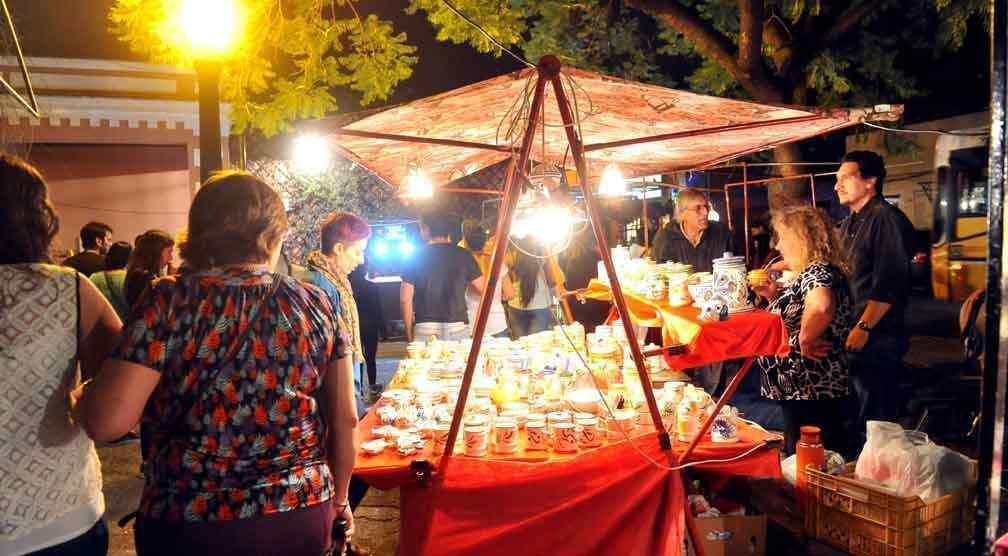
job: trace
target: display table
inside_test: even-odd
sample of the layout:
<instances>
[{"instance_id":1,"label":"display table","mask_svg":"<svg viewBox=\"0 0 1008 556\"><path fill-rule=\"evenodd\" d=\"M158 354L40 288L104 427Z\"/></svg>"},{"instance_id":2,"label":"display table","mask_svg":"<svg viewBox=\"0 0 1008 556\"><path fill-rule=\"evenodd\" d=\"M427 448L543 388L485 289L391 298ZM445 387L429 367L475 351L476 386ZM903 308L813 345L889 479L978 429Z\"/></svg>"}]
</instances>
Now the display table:
<instances>
[{"instance_id":1,"label":"display table","mask_svg":"<svg viewBox=\"0 0 1008 556\"><path fill-rule=\"evenodd\" d=\"M699 321L700 309L691 306L673 307L666 301L650 300L623 290L627 305L636 325L661 328L664 346L681 344L686 347L684 354L665 357L670 365L679 369L695 367L727 360L764 355L784 355L788 354L787 331L780 316L761 310L732 314L726 321ZM607 285L592 279L587 288L578 292L578 297L603 301L612 301L612 294Z\"/></svg>"},{"instance_id":2,"label":"display table","mask_svg":"<svg viewBox=\"0 0 1008 556\"><path fill-rule=\"evenodd\" d=\"M629 439L607 439L603 446L570 454L526 450L521 436L518 453L503 456L490 451L485 457L468 457L455 452L449 472L418 482L413 464L424 461L438 469L441 461L430 449L404 457L390 448L377 456L358 454L355 474L377 488L401 487L400 554L596 554L607 553L677 556L681 555L686 498L680 475L680 459L688 443L675 441L670 452L661 451L653 425L639 425ZM780 317L760 310L731 316L726 322L697 321L697 308L677 308L626 295L637 324L662 327L668 339L685 344L685 353L669 358L672 365L683 368L730 359L787 353L787 334ZM716 474L759 477L780 477L779 437L743 422L739 428L739 443L721 444L700 440L684 465ZM372 408L359 425L365 436L380 422ZM609 289L593 281L584 296L604 300Z\"/></svg>"}]
</instances>

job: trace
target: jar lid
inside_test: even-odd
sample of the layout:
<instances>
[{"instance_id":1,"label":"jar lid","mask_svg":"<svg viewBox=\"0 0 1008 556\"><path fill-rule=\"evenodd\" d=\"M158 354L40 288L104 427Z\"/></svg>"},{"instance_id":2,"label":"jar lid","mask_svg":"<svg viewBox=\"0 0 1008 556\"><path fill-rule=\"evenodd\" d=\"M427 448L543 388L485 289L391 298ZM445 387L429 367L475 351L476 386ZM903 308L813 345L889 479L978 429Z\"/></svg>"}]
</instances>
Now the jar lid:
<instances>
[{"instance_id":1,"label":"jar lid","mask_svg":"<svg viewBox=\"0 0 1008 556\"><path fill-rule=\"evenodd\" d=\"M819 444L821 441L821 431L820 427L814 426L800 426L800 441L809 444Z\"/></svg>"},{"instance_id":2,"label":"jar lid","mask_svg":"<svg viewBox=\"0 0 1008 556\"><path fill-rule=\"evenodd\" d=\"M738 264L744 264L745 260L745 256L736 256L731 252L724 252L722 257L720 258L713 259L712 263L715 265Z\"/></svg>"}]
</instances>

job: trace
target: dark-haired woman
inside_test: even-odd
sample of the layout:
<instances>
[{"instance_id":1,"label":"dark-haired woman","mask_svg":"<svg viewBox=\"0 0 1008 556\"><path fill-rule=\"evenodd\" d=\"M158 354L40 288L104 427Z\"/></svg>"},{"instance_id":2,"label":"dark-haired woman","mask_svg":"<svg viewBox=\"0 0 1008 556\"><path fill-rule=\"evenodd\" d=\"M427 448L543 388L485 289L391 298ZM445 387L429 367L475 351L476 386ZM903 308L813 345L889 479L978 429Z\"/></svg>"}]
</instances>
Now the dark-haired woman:
<instances>
[{"instance_id":1,"label":"dark-haired woman","mask_svg":"<svg viewBox=\"0 0 1008 556\"><path fill-rule=\"evenodd\" d=\"M111 245L106 256L106 270L97 272L91 275L90 279L112 305L120 319L125 319L128 313L130 305L126 298L125 287L126 268L133 249L129 242L121 241Z\"/></svg>"},{"instance_id":2,"label":"dark-haired woman","mask_svg":"<svg viewBox=\"0 0 1008 556\"><path fill-rule=\"evenodd\" d=\"M146 476L135 533L138 554L276 554L318 556L330 547L332 523L337 516L347 520L352 534L353 518L346 496L355 453L357 416L355 411L350 363L332 304L320 289L271 272L288 226L284 207L275 190L249 174L232 172L215 175L205 183L192 201L186 238L180 251L188 271L156 280L134 306L122 341L96 379L85 388L76 415L93 439L116 439L142 419L144 432L152 431L151 450L145 459Z\"/></svg>"},{"instance_id":3,"label":"dark-haired woman","mask_svg":"<svg viewBox=\"0 0 1008 556\"><path fill-rule=\"evenodd\" d=\"M554 292L559 298L562 294L563 275L552 258L539 255L535 247L529 244L513 247L511 253L510 272L507 277L515 294L506 301L506 308L509 328L512 338L516 338L550 329L552 328L552 316L551 309Z\"/></svg>"},{"instance_id":4,"label":"dark-haired woman","mask_svg":"<svg viewBox=\"0 0 1008 556\"><path fill-rule=\"evenodd\" d=\"M92 377L119 336L121 324L113 309L94 285L73 269L50 264L50 245L59 228L58 218L50 202L46 185L36 169L16 158L0 154L0 274L0 390L5 396L0 408L0 484L0 555L43 554L105 555L108 548L108 533L103 516L105 508L101 485L101 470L94 444L70 416L72 391L84 377Z\"/></svg>"},{"instance_id":5,"label":"dark-haired woman","mask_svg":"<svg viewBox=\"0 0 1008 556\"><path fill-rule=\"evenodd\" d=\"M155 279L166 274L166 270L171 260L175 242L171 235L161 230L150 230L136 237L135 246L126 270L125 285L125 291L127 302L131 308Z\"/></svg>"}]
</instances>

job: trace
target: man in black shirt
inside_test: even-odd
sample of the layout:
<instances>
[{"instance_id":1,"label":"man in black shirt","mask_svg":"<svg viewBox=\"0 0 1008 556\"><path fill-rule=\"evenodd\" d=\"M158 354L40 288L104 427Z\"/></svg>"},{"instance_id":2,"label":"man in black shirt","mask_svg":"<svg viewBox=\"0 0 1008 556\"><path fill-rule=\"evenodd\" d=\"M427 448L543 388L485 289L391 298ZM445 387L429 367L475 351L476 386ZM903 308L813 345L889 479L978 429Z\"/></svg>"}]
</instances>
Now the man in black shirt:
<instances>
[{"instance_id":1,"label":"man in black shirt","mask_svg":"<svg viewBox=\"0 0 1008 556\"><path fill-rule=\"evenodd\" d=\"M709 221L710 203L704 193L696 190L684 189L679 192L675 200L675 218L662 228L655 239L652 257L658 263L670 261L693 265L693 272L712 272L714 259L723 257L725 252L733 251L734 243L732 233L719 223ZM706 365L692 369L693 382L702 387L713 395L719 394L740 367L735 361L730 361Z\"/></svg>"},{"instance_id":2,"label":"man in black shirt","mask_svg":"<svg viewBox=\"0 0 1008 556\"><path fill-rule=\"evenodd\" d=\"M902 212L883 199L882 192L886 171L884 162L878 154L868 151L852 151L845 156L837 174L836 191L840 202L851 209L851 214L839 224L842 238L852 268L851 283L855 305L853 314L858 320L846 339L846 348L849 353L851 380L857 404L856 433L864 436L866 420L896 421L903 398L899 388L902 376L902 359L909 347L905 315L910 287L910 252L914 235L913 226Z\"/></svg>"},{"instance_id":3,"label":"man in black shirt","mask_svg":"<svg viewBox=\"0 0 1008 556\"><path fill-rule=\"evenodd\" d=\"M676 217L659 231L654 240L652 258L659 263L671 261L693 265L693 272L711 272L713 260L734 249L734 242L731 233L719 223L708 220L710 205L705 195L700 191L685 189L678 193L675 201Z\"/></svg>"},{"instance_id":4,"label":"man in black shirt","mask_svg":"<svg viewBox=\"0 0 1008 556\"><path fill-rule=\"evenodd\" d=\"M76 270L86 276L106 269L105 255L112 244L112 228L106 224L92 221L88 223L81 229L80 234L83 250L82 252L66 259L62 264Z\"/></svg>"},{"instance_id":5,"label":"man in black shirt","mask_svg":"<svg viewBox=\"0 0 1008 556\"><path fill-rule=\"evenodd\" d=\"M403 272L400 293L400 302L408 341L421 340L433 335L443 340L457 340L467 336L467 315L465 297L466 287L481 295L484 285L484 279L476 261L470 253L452 242L450 220L442 214L432 214L424 217L421 223L421 232L429 244L417 253L413 263Z\"/></svg>"}]
</instances>

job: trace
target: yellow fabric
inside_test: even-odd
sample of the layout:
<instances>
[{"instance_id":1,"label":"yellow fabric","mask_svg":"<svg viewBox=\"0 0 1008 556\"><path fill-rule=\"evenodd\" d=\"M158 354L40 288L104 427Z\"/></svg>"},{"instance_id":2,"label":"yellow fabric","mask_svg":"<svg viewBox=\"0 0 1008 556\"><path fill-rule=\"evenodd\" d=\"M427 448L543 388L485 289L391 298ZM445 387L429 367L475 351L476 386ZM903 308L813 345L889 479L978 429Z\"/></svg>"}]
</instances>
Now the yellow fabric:
<instances>
[{"instance_id":1,"label":"yellow fabric","mask_svg":"<svg viewBox=\"0 0 1008 556\"><path fill-rule=\"evenodd\" d=\"M673 307L664 301L652 301L633 294L624 289L623 291L628 310L637 325L662 328L665 345L679 343L691 345L700 333L701 327L697 320L699 309L692 307ZM612 301L612 295L609 287L593 279L589 283L582 295L586 298L604 301Z\"/></svg>"}]
</instances>

